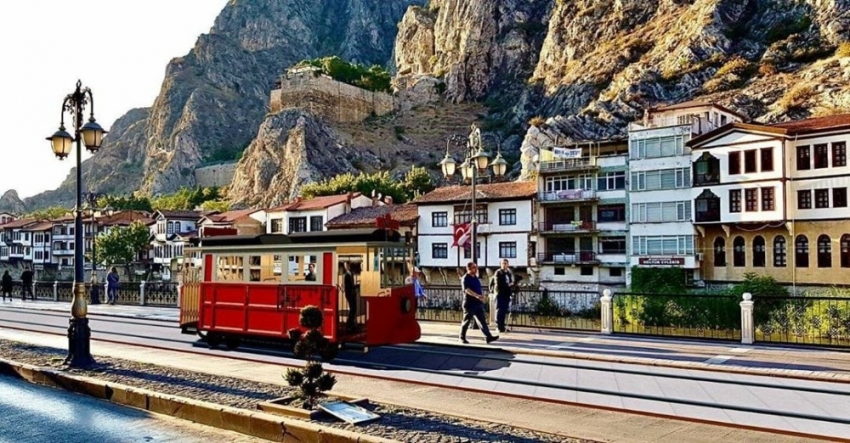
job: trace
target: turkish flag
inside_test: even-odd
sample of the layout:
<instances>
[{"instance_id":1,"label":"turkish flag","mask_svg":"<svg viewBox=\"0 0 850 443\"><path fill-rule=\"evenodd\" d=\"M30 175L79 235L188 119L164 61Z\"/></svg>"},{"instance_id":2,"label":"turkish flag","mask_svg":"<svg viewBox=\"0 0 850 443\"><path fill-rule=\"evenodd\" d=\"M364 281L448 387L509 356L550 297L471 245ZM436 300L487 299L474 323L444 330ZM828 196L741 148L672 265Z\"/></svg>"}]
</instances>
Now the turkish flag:
<instances>
[{"instance_id":1,"label":"turkish flag","mask_svg":"<svg viewBox=\"0 0 850 443\"><path fill-rule=\"evenodd\" d=\"M454 242L452 246L468 247L471 243L471 223L463 223L461 224L454 225L454 234L453 236Z\"/></svg>"}]
</instances>

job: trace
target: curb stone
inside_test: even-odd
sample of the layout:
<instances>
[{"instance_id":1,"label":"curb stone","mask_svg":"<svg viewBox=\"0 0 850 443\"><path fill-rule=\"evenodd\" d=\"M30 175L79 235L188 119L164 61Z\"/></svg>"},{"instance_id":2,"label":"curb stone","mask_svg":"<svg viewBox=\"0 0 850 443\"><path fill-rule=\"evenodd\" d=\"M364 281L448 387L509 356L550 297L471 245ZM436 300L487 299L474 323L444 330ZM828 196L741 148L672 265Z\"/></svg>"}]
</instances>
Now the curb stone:
<instances>
[{"instance_id":1,"label":"curb stone","mask_svg":"<svg viewBox=\"0 0 850 443\"><path fill-rule=\"evenodd\" d=\"M253 411L160 393L140 388L106 382L93 378L66 374L61 371L0 359L0 374L16 377L32 383L66 390L113 402L122 405L178 418L209 426L240 433L272 441L289 442L334 443L401 443L397 441L335 428L326 427L309 422L296 420L258 411Z\"/></svg>"}]
</instances>

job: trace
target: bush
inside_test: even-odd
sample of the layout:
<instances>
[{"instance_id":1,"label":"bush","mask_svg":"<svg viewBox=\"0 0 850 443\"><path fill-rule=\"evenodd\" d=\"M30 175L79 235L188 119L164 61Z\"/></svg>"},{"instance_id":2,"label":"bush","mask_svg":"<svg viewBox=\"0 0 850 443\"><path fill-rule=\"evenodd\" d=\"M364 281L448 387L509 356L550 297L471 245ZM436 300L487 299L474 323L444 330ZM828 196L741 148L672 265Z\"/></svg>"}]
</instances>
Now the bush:
<instances>
[{"instance_id":1,"label":"bush","mask_svg":"<svg viewBox=\"0 0 850 443\"><path fill-rule=\"evenodd\" d=\"M850 57L850 42L845 42L840 44L838 48L836 49L835 54L838 57Z\"/></svg>"},{"instance_id":2,"label":"bush","mask_svg":"<svg viewBox=\"0 0 850 443\"><path fill-rule=\"evenodd\" d=\"M308 329L306 334L297 329L290 329L288 333L290 337L298 340L293 349L295 356L306 361L305 365L301 370L289 369L283 376L290 386L297 387L300 391L299 395L308 409L313 409L323 393L332 389L337 382L333 374L325 373L322 366L317 357L329 361L335 358L339 350L338 345L332 344L323 335L319 329L323 323L323 313L317 306L307 306L301 309L299 321L301 326Z\"/></svg>"},{"instance_id":3,"label":"bush","mask_svg":"<svg viewBox=\"0 0 850 443\"><path fill-rule=\"evenodd\" d=\"M356 86L371 91L388 92L392 91L390 74L380 66L376 65L369 67L362 65L349 63L336 56L329 57L303 60L295 65L298 66L311 66L320 68L323 73L338 81Z\"/></svg>"},{"instance_id":4,"label":"bush","mask_svg":"<svg viewBox=\"0 0 850 443\"><path fill-rule=\"evenodd\" d=\"M686 292L685 281L685 270L680 268L642 268L636 266L632 268L632 274L631 291L638 293L671 294L682 294Z\"/></svg>"},{"instance_id":5,"label":"bush","mask_svg":"<svg viewBox=\"0 0 850 443\"><path fill-rule=\"evenodd\" d=\"M783 95L777 102L777 104L782 110L787 111L798 109L804 106L805 102L815 95L815 88L810 84L802 83L794 86Z\"/></svg>"},{"instance_id":6,"label":"bush","mask_svg":"<svg viewBox=\"0 0 850 443\"><path fill-rule=\"evenodd\" d=\"M546 119L545 119L541 116L536 116L532 118L531 118L529 122L530 125L538 128L543 127L546 123Z\"/></svg>"},{"instance_id":7,"label":"bush","mask_svg":"<svg viewBox=\"0 0 850 443\"><path fill-rule=\"evenodd\" d=\"M759 75L765 77L772 76L778 73L775 64L769 62L765 62L759 66L758 71Z\"/></svg>"}]
</instances>

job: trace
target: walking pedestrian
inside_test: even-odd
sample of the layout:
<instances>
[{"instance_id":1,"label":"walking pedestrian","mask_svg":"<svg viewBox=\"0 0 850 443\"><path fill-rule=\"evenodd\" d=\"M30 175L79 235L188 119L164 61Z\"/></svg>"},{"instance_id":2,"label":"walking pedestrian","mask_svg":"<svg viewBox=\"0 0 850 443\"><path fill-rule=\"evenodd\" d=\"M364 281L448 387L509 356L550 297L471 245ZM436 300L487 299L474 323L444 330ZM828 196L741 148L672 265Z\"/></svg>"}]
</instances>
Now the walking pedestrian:
<instances>
[{"instance_id":1,"label":"walking pedestrian","mask_svg":"<svg viewBox=\"0 0 850 443\"><path fill-rule=\"evenodd\" d=\"M414 288L414 295L419 306L422 303L426 297L424 290L420 280L421 275L421 271L418 267L414 267L411 272L411 274L405 281L406 284L412 284Z\"/></svg>"},{"instance_id":2,"label":"walking pedestrian","mask_svg":"<svg viewBox=\"0 0 850 443\"><path fill-rule=\"evenodd\" d=\"M4 303L8 294L9 301L12 301L12 295L13 281L11 276L8 270L6 270L3 275L0 284L0 289L2 289L3 299Z\"/></svg>"},{"instance_id":3,"label":"walking pedestrian","mask_svg":"<svg viewBox=\"0 0 850 443\"><path fill-rule=\"evenodd\" d=\"M29 294L31 299L35 300L32 289L33 279L33 274L29 267L25 267L25 269L21 275L22 285L22 301L26 301L26 295Z\"/></svg>"},{"instance_id":4,"label":"walking pedestrian","mask_svg":"<svg viewBox=\"0 0 850 443\"><path fill-rule=\"evenodd\" d=\"M92 305L100 304L100 286L98 283L97 276L93 272L91 278L90 300Z\"/></svg>"},{"instance_id":5,"label":"walking pedestrian","mask_svg":"<svg viewBox=\"0 0 850 443\"><path fill-rule=\"evenodd\" d=\"M484 303L487 298L483 295L482 286L478 274L478 265L474 262L467 263L467 272L464 276L462 282L462 289L464 294L463 313L463 318L460 333L460 341L465 344L468 344L466 337L467 330L473 322L477 323L480 329L486 338L488 344L498 340L499 336L493 336L489 330L486 321L484 309Z\"/></svg>"},{"instance_id":6,"label":"walking pedestrian","mask_svg":"<svg viewBox=\"0 0 850 443\"><path fill-rule=\"evenodd\" d=\"M117 272L116 268L113 266L107 276L107 304L115 305L116 300L119 287L119 283L120 279Z\"/></svg>"},{"instance_id":7,"label":"walking pedestrian","mask_svg":"<svg viewBox=\"0 0 850 443\"><path fill-rule=\"evenodd\" d=\"M495 273L491 291L494 291L496 296L496 322L498 330L502 333L506 332L506 319L510 306L511 296L516 284L515 278L509 268L509 261L506 259L502 259L500 268Z\"/></svg>"},{"instance_id":8,"label":"walking pedestrian","mask_svg":"<svg viewBox=\"0 0 850 443\"><path fill-rule=\"evenodd\" d=\"M352 332L356 329L357 307L357 297L354 277L351 271L349 262L344 262L343 287L345 297L349 306L349 311L346 325L348 332Z\"/></svg>"}]
</instances>

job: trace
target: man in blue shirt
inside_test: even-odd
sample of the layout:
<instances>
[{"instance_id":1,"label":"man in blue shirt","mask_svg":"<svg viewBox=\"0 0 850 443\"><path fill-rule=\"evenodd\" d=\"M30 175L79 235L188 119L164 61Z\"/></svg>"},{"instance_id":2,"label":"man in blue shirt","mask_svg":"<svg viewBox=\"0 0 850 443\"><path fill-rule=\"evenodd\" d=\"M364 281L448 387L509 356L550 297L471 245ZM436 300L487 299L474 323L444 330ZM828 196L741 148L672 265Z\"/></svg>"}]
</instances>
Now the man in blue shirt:
<instances>
[{"instance_id":1,"label":"man in blue shirt","mask_svg":"<svg viewBox=\"0 0 850 443\"><path fill-rule=\"evenodd\" d=\"M488 344L500 338L491 334L487 325L484 310L484 302L486 298L483 294L481 283L477 274L478 270L477 264L470 261L467 265L467 273L463 276L462 283L462 289L464 294L463 313L463 317L460 334L460 341L465 344L468 344L466 337L467 330L474 320L477 322L479 327L486 338Z\"/></svg>"},{"instance_id":2,"label":"man in blue shirt","mask_svg":"<svg viewBox=\"0 0 850 443\"><path fill-rule=\"evenodd\" d=\"M411 273L411 276L406 279L406 284L412 284L414 287L414 294L419 305L423 300L426 296L422 285L420 279L421 271L418 267L414 267Z\"/></svg>"}]
</instances>

